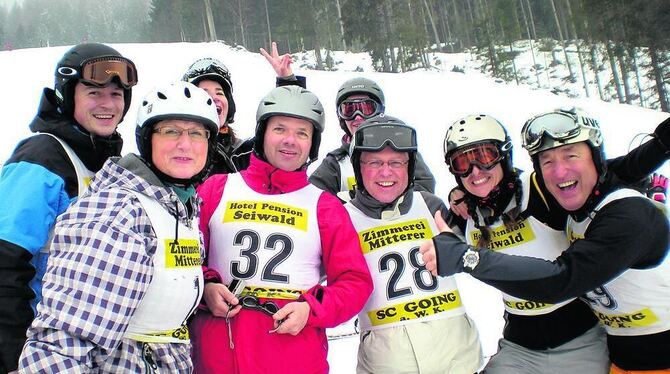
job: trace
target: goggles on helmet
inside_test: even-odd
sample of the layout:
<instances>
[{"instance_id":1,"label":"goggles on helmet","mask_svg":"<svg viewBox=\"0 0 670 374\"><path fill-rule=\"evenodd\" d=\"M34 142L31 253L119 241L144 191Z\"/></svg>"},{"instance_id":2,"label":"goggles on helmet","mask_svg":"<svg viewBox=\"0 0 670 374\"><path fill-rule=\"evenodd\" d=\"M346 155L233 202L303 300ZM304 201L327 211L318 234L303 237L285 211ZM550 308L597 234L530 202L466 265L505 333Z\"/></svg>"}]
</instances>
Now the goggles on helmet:
<instances>
[{"instance_id":1,"label":"goggles on helmet","mask_svg":"<svg viewBox=\"0 0 670 374\"><path fill-rule=\"evenodd\" d=\"M382 106L373 99L365 98L363 99L358 99L344 100L338 107L338 116L345 120L352 120L356 115L360 115L366 119L370 118L382 112Z\"/></svg>"},{"instance_id":2,"label":"goggles on helmet","mask_svg":"<svg viewBox=\"0 0 670 374\"><path fill-rule=\"evenodd\" d=\"M579 118L575 115L565 112L554 112L538 116L526 122L522 129L522 145L529 153L533 154L542 146L544 137L547 136L555 140L564 141L577 137L585 129L590 129L599 130L594 120L587 119L583 117L585 123L579 123ZM588 122L592 120L594 124Z\"/></svg>"},{"instance_id":3,"label":"goggles on helmet","mask_svg":"<svg viewBox=\"0 0 670 374\"><path fill-rule=\"evenodd\" d=\"M229 71L226 66L222 65L219 61L211 58L204 58L196 61L190 66L187 72L184 77L184 79L190 82L202 76L207 75L217 75L221 77L228 82L231 80Z\"/></svg>"},{"instance_id":4,"label":"goggles on helmet","mask_svg":"<svg viewBox=\"0 0 670 374\"><path fill-rule=\"evenodd\" d=\"M389 124L377 124L362 126L355 132L353 141L355 149L363 151L381 151L386 145L390 145L396 151L402 152L417 151L417 146L416 131L412 128L408 126Z\"/></svg>"},{"instance_id":5,"label":"goggles on helmet","mask_svg":"<svg viewBox=\"0 0 670 374\"><path fill-rule=\"evenodd\" d=\"M467 177L472 171L474 164L481 169L490 170L501 161L502 157L501 153L496 144L492 143L480 143L457 150L448 159L450 170L454 175L461 177Z\"/></svg>"},{"instance_id":6,"label":"goggles on helmet","mask_svg":"<svg viewBox=\"0 0 670 374\"><path fill-rule=\"evenodd\" d=\"M108 56L89 59L84 61L79 71L73 68L65 66L58 69L58 73L64 76L77 78L82 82L91 84L97 86L105 86L111 82L114 77L118 77L119 82L124 89L128 89L137 84L137 71L133 62L123 57Z\"/></svg>"}]
</instances>

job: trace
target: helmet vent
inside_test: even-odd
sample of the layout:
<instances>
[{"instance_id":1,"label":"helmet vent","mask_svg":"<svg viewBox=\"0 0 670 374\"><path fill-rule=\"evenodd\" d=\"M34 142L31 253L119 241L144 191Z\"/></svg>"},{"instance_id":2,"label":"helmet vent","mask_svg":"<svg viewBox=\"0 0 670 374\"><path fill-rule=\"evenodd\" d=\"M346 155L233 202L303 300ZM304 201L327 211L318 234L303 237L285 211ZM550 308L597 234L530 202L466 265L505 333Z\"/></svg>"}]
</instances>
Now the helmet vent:
<instances>
[{"instance_id":1,"label":"helmet vent","mask_svg":"<svg viewBox=\"0 0 670 374\"><path fill-rule=\"evenodd\" d=\"M144 106L148 105L148 101L144 100L142 103L142 106Z\"/></svg>"},{"instance_id":2,"label":"helmet vent","mask_svg":"<svg viewBox=\"0 0 670 374\"><path fill-rule=\"evenodd\" d=\"M159 92L161 91L157 92L158 99L159 98L163 100L166 100L167 98L167 96L161 92Z\"/></svg>"},{"instance_id":3,"label":"helmet vent","mask_svg":"<svg viewBox=\"0 0 670 374\"><path fill-rule=\"evenodd\" d=\"M212 105L212 101L210 97L207 101L207 105Z\"/></svg>"},{"instance_id":4,"label":"helmet vent","mask_svg":"<svg viewBox=\"0 0 670 374\"><path fill-rule=\"evenodd\" d=\"M185 87L184 89L184 93L187 98L191 98L191 93L189 89L187 88L189 87Z\"/></svg>"}]
</instances>

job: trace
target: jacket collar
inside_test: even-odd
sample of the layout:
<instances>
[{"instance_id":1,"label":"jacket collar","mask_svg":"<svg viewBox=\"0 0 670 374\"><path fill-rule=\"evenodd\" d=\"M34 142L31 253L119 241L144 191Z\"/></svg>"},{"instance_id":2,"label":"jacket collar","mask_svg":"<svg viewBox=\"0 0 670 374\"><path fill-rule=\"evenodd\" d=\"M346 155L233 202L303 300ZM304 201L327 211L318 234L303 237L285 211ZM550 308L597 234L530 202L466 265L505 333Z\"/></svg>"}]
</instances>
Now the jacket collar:
<instances>
[{"instance_id":1,"label":"jacket collar","mask_svg":"<svg viewBox=\"0 0 670 374\"><path fill-rule=\"evenodd\" d=\"M307 177L306 167L296 171L284 171L258 158L253 152L250 157L250 164L248 168L241 172L242 177L252 189L256 192L264 194L280 194L292 192L303 188L309 184Z\"/></svg>"},{"instance_id":2,"label":"jacket collar","mask_svg":"<svg viewBox=\"0 0 670 374\"><path fill-rule=\"evenodd\" d=\"M51 133L67 143L75 152L80 159L89 170L96 172L101 169L106 159L113 156L119 156L121 152L123 142L118 132L106 138L91 134L78 124L71 118L67 118L59 112L54 91L45 87L41 98L37 115L30 124L31 132Z\"/></svg>"}]
</instances>

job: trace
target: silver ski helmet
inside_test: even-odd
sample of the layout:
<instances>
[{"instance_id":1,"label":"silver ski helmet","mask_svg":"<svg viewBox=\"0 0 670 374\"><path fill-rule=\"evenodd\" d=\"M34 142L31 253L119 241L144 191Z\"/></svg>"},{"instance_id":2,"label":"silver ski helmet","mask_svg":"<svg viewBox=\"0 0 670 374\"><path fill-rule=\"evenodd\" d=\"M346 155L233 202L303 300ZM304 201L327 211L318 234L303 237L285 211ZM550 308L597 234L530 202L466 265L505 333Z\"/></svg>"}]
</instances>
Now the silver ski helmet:
<instances>
[{"instance_id":1,"label":"silver ski helmet","mask_svg":"<svg viewBox=\"0 0 670 374\"><path fill-rule=\"evenodd\" d=\"M222 87L225 96L228 102L228 111L226 119L226 123L233 123L236 110L235 102L233 98L233 87L230 73L227 67L220 61L214 58L202 58L192 63L183 75L182 80L193 84L197 86L200 81L205 80L211 80L219 83Z\"/></svg>"},{"instance_id":2,"label":"silver ski helmet","mask_svg":"<svg viewBox=\"0 0 670 374\"><path fill-rule=\"evenodd\" d=\"M179 81L174 83L159 85L147 94L139 107L136 125L136 141L140 155L161 178L168 181L183 184L190 184L199 182L208 172L210 161L216 145L216 137L219 127L219 123L216 108L211 98L207 92L188 82ZM151 139L155 124L161 121L170 119L183 120L201 123L209 131L207 164L200 173L188 180L177 180L164 174L153 167L151 148Z\"/></svg>"},{"instance_id":3,"label":"silver ski helmet","mask_svg":"<svg viewBox=\"0 0 670 374\"><path fill-rule=\"evenodd\" d=\"M409 157L408 166L408 189L413 185L418 148L416 130L400 119L382 114L371 118L364 121L353 135L350 145L350 157L354 171L356 181L357 189L364 191L365 189L363 182L360 164L361 153L364 151L371 152L378 152L389 146L395 151L408 153Z\"/></svg>"},{"instance_id":4,"label":"silver ski helmet","mask_svg":"<svg viewBox=\"0 0 670 374\"><path fill-rule=\"evenodd\" d=\"M253 148L254 154L262 160L266 160L263 147L265 133L267 120L271 117L276 115L285 116L306 120L313 124L314 129L308 162L313 162L318 158L318 154L321 137L325 124L325 116L323 107L317 96L311 92L299 86L284 86L275 88L265 95L259 104L256 115L256 121L255 140Z\"/></svg>"},{"instance_id":5,"label":"silver ski helmet","mask_svg":"<svg viewBox=\"0 0 670 374\"><path fill-rule=\"evenodd\" d=\"M380 111L382 114L385 110L385 96L380 86L375 82L369 79L361 77L357 77L345 81L339 88L336 97L336 112L341 103L349 97L358 94L365 94L380 104ZM338 116L340 126L345 133L351 136L344 120Z\"/></svg>"},{"instance_id":6,"label":"silver ski helmet","mask_svg":"<svg viewBox=\"0 0 670 374\"><path fill-rule=\"evenodd\" d=\"M512 163L512 142L503 125L496 119L490 116L483 114L470 115L456 121L448 128L444 141L443 150L446 163L459 184L461 183L459 173L454 169L451 158L455 153L482 144L489 143L495 145L499 156L496 162L501 164L505 176L510 176L514 171Z\"/></svg>"},{"instance_id":7,"label":"silver ski helmet","mask_svg":"<svg viewBox=\"0 0 670 374\"><path fill-rule=\"evenodd\" d=\"M54 90L58 106L62 114L70 118L74 115L74 90L77 83L81 81L92 85L101 86L115 80L124 91L124 110L120 123L130 107L132 96L132 88L137 82L137 71L133 62L123 56L115 49L107 45L98 43L81 43L68 50L57 64L55 74Z\"/></svg>"}]
</instances>

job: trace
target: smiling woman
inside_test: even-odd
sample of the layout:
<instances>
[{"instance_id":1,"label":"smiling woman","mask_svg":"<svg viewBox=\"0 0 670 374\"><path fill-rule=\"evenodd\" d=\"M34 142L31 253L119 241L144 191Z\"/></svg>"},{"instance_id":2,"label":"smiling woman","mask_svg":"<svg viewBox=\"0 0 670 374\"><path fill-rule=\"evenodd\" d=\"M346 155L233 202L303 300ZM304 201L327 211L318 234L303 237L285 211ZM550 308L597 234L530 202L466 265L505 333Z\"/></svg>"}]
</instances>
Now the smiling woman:
<instances>
[{"instance_id":1,"label":"smiling woman","mask_svg":"<svg viewBox=\"0 0 670 374\"><path fill-rule=\"evenodd\" d=\"M136 137L140 154L108 160L92 182L87 195L76 201L55 227L49 268L44 278L44 296L21 356L20 369L27 372L148 372L191 373L190 342L186 321L196 310L203 292L202 249L197 223L199 212L194 186L206 174L208 155L214 145L209 135L218 132L217 112L212 100L205 91L189 83L179 82L157 87L144 98L137 117ZM57 353L47 348L54 346L67 347Z\"/></svg>"}]
</instances>

